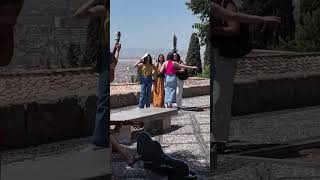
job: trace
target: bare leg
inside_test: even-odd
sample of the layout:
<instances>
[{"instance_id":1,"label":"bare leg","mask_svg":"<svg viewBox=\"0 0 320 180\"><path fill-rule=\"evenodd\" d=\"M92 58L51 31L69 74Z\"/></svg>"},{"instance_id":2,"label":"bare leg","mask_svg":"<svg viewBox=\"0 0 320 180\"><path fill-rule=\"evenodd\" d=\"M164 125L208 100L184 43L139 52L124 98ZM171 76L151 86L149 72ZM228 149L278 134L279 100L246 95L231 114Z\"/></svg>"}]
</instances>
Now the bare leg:
<instances>
[{"instance_id":1,"label":"bare leg","mask_svg":"<svg viewBox=\"0 0 320 180\"><path fill-rule=\"evenodd\" d=\"M124 158L128 164L130 166L134 165L134 163L140 160L140 159L139 155L138 157L134 157L127 152L124 147L119 144L115 139L113 136L110 136L111 143L112 147L115 151L119 152L122 157L124 157Z\"/></svg>"}]
</instances>

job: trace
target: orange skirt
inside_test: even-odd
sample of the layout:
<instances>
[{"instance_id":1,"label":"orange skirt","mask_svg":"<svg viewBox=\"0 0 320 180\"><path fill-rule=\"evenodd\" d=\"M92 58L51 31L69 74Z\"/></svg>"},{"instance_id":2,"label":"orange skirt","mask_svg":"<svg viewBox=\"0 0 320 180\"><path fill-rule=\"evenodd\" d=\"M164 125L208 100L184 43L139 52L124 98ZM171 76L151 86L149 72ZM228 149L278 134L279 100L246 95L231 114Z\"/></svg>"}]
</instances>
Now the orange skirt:
<instances>
[{"instance_id":1,"label":"orange skirt","mask_svg":"<svg viewBox=\"0 0 320 180\"><path fill-rule=\"evenodd\" d=\"M164 107L164 98L165 94L164 87L164 78L159 77L154 81L153 96L153 106L156 107Z\"/></svg>"}]
</instances>

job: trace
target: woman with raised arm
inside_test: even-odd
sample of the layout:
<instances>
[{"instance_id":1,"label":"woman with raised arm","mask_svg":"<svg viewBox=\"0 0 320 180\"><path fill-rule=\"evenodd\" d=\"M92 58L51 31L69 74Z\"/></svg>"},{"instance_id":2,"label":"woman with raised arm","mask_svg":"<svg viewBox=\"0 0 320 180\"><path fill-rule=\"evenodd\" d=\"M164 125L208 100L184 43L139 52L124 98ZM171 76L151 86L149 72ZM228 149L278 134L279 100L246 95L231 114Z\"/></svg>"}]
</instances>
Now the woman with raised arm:
<instances>
[{"instance_id":1,"label":"woman with raised arm","mask_svg":"<svg viewBox=\"0 0 320 180\"><path fill-rule=\"evenodd\" d=\"M160 73L165 73L165 107L168 108L172 108L173 103L176 103L176 94L177 82L176 69L182 68L187 69L198 69L198 67L194 66L189 66L175 62L174 59L173 53L169 52L167 56L167 61L163 63L162 67L161 68Z\"/></svg>"},{"instance_id":2,"label":"woman with raised arm","mask_svg":"<svg viewBox=\"0 0 320 180\"><path fill-rule=\"evenodd\" d=\"M157 73L157 70L154 64L152 64L152 58L150 54L148 53L146 53L137 63L132 66L135 67L141 68L141 75L140 79L141 89L140 96L139 105L138 109L141 109L145 107L148 108L150 107L151 96L152 82L152 77L153 73Z\"/></svg>"}]
</instances>

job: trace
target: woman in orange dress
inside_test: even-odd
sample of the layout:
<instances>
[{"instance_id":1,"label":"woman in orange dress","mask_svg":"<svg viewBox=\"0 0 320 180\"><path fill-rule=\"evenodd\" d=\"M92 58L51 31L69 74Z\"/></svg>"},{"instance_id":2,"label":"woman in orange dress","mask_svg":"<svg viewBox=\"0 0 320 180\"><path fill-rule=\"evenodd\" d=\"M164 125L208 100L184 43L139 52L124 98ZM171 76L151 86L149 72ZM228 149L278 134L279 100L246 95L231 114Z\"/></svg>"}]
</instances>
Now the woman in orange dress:
<instances>
[{"instance_id":1,"label":"woman in orange dress","mask_svg":"<svg viewBox=\"0 0 320 180\"><path fill-rule=\"evenodd\" d=\"M164 87L164 74L159 72L162 66L165 61L164 55L162 54L160 54L157 61L156 66L158 72L156 78L154 79L153 96L153 106L156 107L164 107L164 94L165 96Z\"/></svg>"}]
</instances>

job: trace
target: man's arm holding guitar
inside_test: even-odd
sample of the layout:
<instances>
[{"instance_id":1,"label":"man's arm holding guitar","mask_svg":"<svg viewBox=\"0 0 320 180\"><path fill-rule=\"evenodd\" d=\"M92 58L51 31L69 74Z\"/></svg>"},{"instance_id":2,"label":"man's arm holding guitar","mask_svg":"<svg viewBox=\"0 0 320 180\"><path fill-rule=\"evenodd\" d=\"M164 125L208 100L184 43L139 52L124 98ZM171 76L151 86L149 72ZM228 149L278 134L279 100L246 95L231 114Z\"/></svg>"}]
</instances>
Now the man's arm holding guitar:
<instances>
[{"instance_id":1,"label":"man's arm holding guitar","mask_svg":"<svg viewBox=\"0 0 320 180\"><path fill-rule=\"evenodd\" d=\"M251 24L262 24L264 23L277 24L281 22L281 20L279 17L271 16L263 16L265 17L260 16L250 15L242 13L230 11L230 10L225 9L217 4L213 2L211 2L210 5L210 12L212 16L218 17L226 20L239 22Z\"/></svg>"},{"instance_id":2,"label":"man's arm holding guitar","mask_svg":"<svg viewBox=\"0 0 320 180\"><path fill-rule=\"evenodd\" d=\"M114 58L112 62L112 66L111 69L115 69L116 66L118 62L120 54L121 46L121 44L117 43L116 44L114 47L112 54L113 58Z\"/></svg>"}]
</instances>

